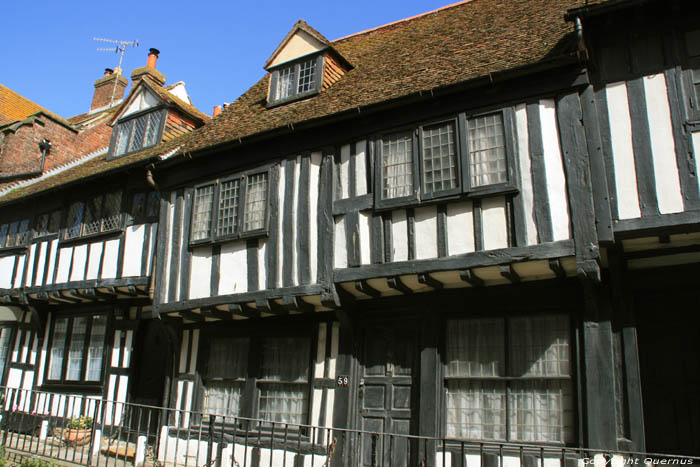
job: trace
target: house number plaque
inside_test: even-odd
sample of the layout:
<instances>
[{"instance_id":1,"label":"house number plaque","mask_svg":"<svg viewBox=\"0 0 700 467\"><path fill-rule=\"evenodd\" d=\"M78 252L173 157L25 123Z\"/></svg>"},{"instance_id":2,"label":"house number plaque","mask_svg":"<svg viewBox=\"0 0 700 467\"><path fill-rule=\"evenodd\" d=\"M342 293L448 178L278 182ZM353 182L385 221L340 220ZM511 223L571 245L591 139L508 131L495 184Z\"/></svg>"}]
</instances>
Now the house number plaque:
<instances>
[{"instance_id":1,"label":"house number plaque","mask_svg":"<svg viewBox=\"0 0 700 467\"><path fill-rule=\"evenodd\" d=\"M349 382L349 377L346 375L339 375L337 378L337 386L340 387L347 387Z\"/></svg>"}]
</instances>

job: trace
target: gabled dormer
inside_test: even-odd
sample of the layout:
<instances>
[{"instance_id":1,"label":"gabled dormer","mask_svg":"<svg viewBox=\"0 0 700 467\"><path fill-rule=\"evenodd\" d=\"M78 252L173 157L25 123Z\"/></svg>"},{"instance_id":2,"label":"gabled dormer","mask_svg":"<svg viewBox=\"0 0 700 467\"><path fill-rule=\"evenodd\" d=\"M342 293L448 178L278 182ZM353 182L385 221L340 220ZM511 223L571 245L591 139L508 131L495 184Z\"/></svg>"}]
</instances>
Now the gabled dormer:
<instances>
[{"instance_id":1,"label":"gabled dormer","mask_svg":"<svg viewBox=\"0 0 700 467\"><path fill-rule=\"evenodd\" d=\"M195 108L186 92L184 82L180 82L164 88L165 76L155 69L156 62L159 51L151 48L147 66L136 70L132 74L132 90L110 122L113 127L108 159L120 157L150 147L201 126L209 117Z\"/></svg>"},{"instance_id":2,"label":"gabled dormer","mask_svg":"<svg viewBox=\"0 0 700 467\"><path fill-rule=\"evenodd\" d=\"M285 37L265 64L265 70L270 73L270 82L268 94L268 107L274 106L297 100L314 95L329 87L353 67L335 50L327 39L303 20L299 20Z\"/></svg>"}]
</instances>

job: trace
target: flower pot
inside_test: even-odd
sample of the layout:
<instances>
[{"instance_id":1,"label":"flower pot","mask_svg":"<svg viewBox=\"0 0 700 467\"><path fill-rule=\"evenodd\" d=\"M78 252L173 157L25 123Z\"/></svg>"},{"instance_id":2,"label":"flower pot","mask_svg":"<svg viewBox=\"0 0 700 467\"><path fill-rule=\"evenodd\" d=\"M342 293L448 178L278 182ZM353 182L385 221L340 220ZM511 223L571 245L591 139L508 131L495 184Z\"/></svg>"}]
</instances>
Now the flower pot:
<instances>
[{"instance_id":1,"label":"flower pot","mask_svg":"<svg viewBox=\"0 0 700 467\"><path fill-rule=\"evenodd\" d=\"M91 439L91 429L76 429L66 428L63 436L66 443L70 445L74 445L79 446L85 445L89 443Z\"/></svg>"}]
</instances>

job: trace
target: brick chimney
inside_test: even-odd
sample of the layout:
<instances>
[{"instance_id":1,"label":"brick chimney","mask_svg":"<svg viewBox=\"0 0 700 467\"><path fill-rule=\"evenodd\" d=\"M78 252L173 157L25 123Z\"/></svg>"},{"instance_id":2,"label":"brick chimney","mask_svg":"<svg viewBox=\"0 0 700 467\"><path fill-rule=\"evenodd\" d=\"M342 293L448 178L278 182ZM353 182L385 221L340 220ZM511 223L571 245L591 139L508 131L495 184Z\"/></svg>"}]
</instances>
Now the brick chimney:
<instances>
[{"instance_id":1,"label":"brick chimney","mask_svg":"<svg viewBox=\"0 0 700 467\"><path fill-rule=\"evenodd\" d=\"M95 81L94 85L95 89L90 109L90 111L107 106L112 103L120 101L123 97L125 89L129 81L122 76L119 68L116 71L106 67L103 77Z\"/></svg>"},{"instance_id":2,"label":"brick chimney","mask_svg":"<svg viewBox=\"0 0 700 467\"><path fill-rule=\"evenodd\" d=\"M146 77L160 86L164 85L166 81L166 77L156 69L156 65L160 51L154 48L150 48L147 63L145 67L134 69L131 75L132 81L134 85L140 80L146 78Z\"/></svg>"}]
</instances>

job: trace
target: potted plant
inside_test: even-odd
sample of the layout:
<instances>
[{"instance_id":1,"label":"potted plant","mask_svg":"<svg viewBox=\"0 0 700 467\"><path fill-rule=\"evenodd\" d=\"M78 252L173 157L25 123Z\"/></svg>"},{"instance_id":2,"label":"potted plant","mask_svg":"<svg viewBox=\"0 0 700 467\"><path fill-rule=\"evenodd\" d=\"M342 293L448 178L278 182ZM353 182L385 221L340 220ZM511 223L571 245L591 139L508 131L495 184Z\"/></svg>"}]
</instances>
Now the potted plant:
<instances>
[{"instance_id":1,"label":"potted plant","mask_svg":"<svg viewBox=\"0 0 700 467\"><path fill-rule=\"evenodd\" d=\"M84 445L90 443L93 422L93 418L86 416L80 416L69 420L66 426L63 437L67 444L76 445Z\"/></svg>"}]
</instances>

